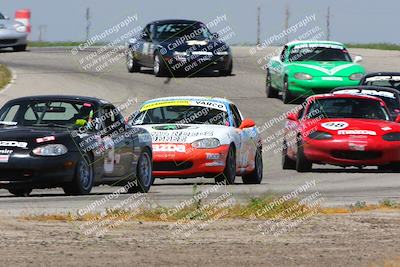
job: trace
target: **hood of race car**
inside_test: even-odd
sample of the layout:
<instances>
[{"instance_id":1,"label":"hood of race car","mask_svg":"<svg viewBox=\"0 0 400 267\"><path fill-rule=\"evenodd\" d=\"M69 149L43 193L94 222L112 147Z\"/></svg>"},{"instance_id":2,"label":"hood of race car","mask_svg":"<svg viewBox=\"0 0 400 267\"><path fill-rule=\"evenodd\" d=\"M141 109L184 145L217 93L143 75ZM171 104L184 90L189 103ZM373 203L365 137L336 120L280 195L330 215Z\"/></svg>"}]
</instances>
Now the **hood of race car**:
<instances>
[{"instance_id":1,"label":"hood of race car","mask_svg":"<svg viewBox=\"0 0 400 267\"><path fill-rule=\"evenodd\" d=\"M4 126L0 128L0 148L10 147L14 147L20 149L24 149L36 147L40 144L37 141L38 138L51 137L55 139L49 142L53 143L55 142L64 144L71 141L71 135L64 129L43 127L43 128L28 127L18 126Z\"/></svg>"},{"instance_id":2,"label":"hood of race car","mask_svg":"<svg viewBox=\"0 0 400 267\"><path fill-rule=\"evenodd\" d=\"M222 125L214 125L192 124L154 124L150 125L139 125L146 129L151 134L153 143L191 143L197 140L208 138L218 138L221 144L229 144L229 139L232 129L229 127Z\"/></svg>"},{"instance_id":3,"label":"hood of race car","mask_svg":"<svg viewBox=\"0 0 400 267\"><path fill-rule=\"evenodd\" d=\"M400 124L395 122L379 120L361 119L321 119L314 122L311 120L306 121L307 128L306 131L311 131L315 130L329 133L333 135L339 135L341 136L352 135L382 136L386 134L396 132L400 132Z\"/></svg>"}]
</instances>

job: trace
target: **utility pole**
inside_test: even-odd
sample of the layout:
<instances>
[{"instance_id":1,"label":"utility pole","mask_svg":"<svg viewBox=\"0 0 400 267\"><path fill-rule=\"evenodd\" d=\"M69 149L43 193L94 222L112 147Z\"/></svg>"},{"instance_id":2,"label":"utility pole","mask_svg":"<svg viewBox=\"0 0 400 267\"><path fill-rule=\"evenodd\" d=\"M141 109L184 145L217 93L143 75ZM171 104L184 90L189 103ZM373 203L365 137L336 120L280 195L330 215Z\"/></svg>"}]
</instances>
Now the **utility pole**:
<instances>
[{"instance_id":1,"label":"utility pole","mask_svg":"<svg viewBox=\"0 0 400 267\"><path fill-rule=\"evenodd\" d=\"M287 5L286 4L285 17L285 30L288 30L289 26L289 22L290 14L289 6ZM289 37L286 33L286 43L290 42L289 41Z\"/></svg>"},{"instance_id":2,"label":"utility pole","mask_svg":"<svg viewBox=\"0 0 400 267\"><path fill-rule=\"evenodd\" d=\"M86 23L87 21L86 28L86 40L89 40L90 34L91 21L90 20L91 16L90 15L90 8L87 8L86 11Z\"/></svg>"},{"instance_id":3,"label":"utility pole","mask_svg":"<svg viewBox=\"0 0 400 267\"><path fill-rule=\"evenodd\" d=\"M261 11L261 8L259 7L261 6L257 7L257 45L261 44L260 43L260 35L261 29L260 30L261 21L261 17L260 19L261 13L260 15Z\"/></svg>"},{"instance_id":4,"label":"utility pole","mask_svg":"<svg viewBox=\"0 0 400 267\"><path fill-rule=\"evenodd\" d=\"M330 8L328 5L327 14L327 20L326 24L327 30L327 40L330 40Z\"/></svg>"},{"instance_id":5,"label":"utility pole","mask_svg":"<svg viewBox=\"0 0 400 267\"><path fill-rule=\"evenodd\" d=\"M46 35L47 29L47 25L39 25L39 33L38 40L39 42L43 42L45 38L43 37Z\"/></svg>"}]
</instances>

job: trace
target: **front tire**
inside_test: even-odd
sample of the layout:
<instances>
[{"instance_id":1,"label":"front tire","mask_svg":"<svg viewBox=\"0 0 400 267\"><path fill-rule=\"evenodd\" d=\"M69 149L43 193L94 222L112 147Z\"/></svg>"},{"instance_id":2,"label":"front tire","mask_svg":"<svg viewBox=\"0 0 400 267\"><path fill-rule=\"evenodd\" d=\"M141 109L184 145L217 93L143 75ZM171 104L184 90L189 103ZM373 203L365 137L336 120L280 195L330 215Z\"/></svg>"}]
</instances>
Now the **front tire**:
<instances>
[{"instance_id":1,"label":"front tire","mask_svg":"<svg viewBox=\"0 0 400 267\"><path fill-rule=\"evenodd\" d=\"M130 73L135 73L140 72L141 68L139 64L134 60L134 56L132 51L128 50L127 54L127 58L126 62L128 71Z\"/></svg>"},{"instance_id":2,"label":"front tire","mask_svg":"<svg viewBox=\"0 0 400 267\"><path fill-rule=\"evenodd\" d=\"M66 195L82 195L89 194L93 188L94 180L94 174L93 165L91 159L87 155L83 155L82 158L78 161L75 172L75 176L72 182L63 186L63 189Z\"/></svg>"},{"instance_id":3,"label":"front tire","mask_svg":"<svg viewBox=\"0 0 400 267\"><path fill-rule=\"evenodd\" d=\"M262 153L262 149L258 148L260 149L257 149L255 157L255 170L250 173L242 176L242 180L244 184L260 184L262 180L263 176L263 166Z\"/></svg>"},{"instance_id":4,"label":"front tire","mask_svg":"<svg viewBox=\"0 0 400 267\"><path fill-rule=\"evenodd\" d=\"M234 184L236 176L236 151L233 145L231 145L229 149L227 157L226 162L225 170L220 174L215 177L215 183L219 183L224 182L227 184Z\"/></svg>"},{"instance_id":5,"label":"front tire","mask_svg":"<svg viewBox=\"0 0 400 267\"><path fill-rule=\"evenodd\" d=\"M12 194L18 197L28 197L29 195L32 191L32 189L30 188L9 188L8 191Z\"/></svg>"},{"instance_id":6,"label":"front tire","mask_svg":"<svg viewBox=\"0 0 400 267\"><path fill-rule=\"evenodd\" d=\"M135 193L139 192L143 193L147 193L150 189L154 181L154 177L152 173L153 170L152 165L152 157L149 149L145 149L141 154L138 161L137 170L137 186L132 187L128 189L129 194L130 193Z\"/></svg>"},{"instance_id":7,"label":"front tire","mask_svg":"<svg viewBox=\"0 0 400 267\"><path fill-rule=\"evenodd\" d=\"M285 170L295 170L296 168L296 161L295 161L290 158L289 157L287 153L287 146L286 141L284 141L282 146L282 169Z\"/></svg>"},{"instance_id":8,"label":"front tire","mask_svg":"<svg viewBox=\"0 0 400 267\"><path fill-rule=\"evenodd\" d=\"M272 82L271 75L268 69L267 68L266 83L266 94L267 98L277 98L278 96L278 91L274 88L272 86Z\"/></svg>"},{"instance_id":9,"label":"front tire","mask_svg":"<svg viewBox=\"0 0 400 267\"><path fill-rule=\"evenodd\" d=\"M296 167L297 172L308 172L312 170L312 162L308 161L308 160L305 155L304 152L303 142L299 140L297 152Z\"/></svg>"},{"instance_id":10,"label":"front tire","mask_svg":"<svg viewBox=\"0 0 400 267\"><path fill-rule=\"evenodd\" d=\"M224 70L220 70L219 73L222 76L230 76L232 75L233 67L233 62L231 61L229 65L228 69Z\"/></svg>"},{"instance_id":11,"label":"front tire","mask_svg":"<svg viewBox=\"0 0 400 267\"><path fill-rule=\"evenodd\" d=\"M282 99L284 104L290 104L292 102L293 98L293 97L289 89L288 80L287 76L286 78L285 76L284 85L284 86L282 94Z\"/></svg>"},{"instance_id":12,"label":"front tire","mask_svg":"<svg viewBox=\"0 0 400 267\"><path fill-rule=\"evenodd\" d=\"M167 76L167 68L165 63L162 57L161 57L159 53L156 53L154 59L153 68L153 72L156 77L163 77Z\"/></svg>"},{"instance_id":13,"label":"front tire","mask_svg":"<svg viewBox=\"0 0 400 267\"><path fill-rule=\"evenodd\" d=\"M19 52L26 51L27 45L17 45L19 46L14 46L13 49L15 52Z\"/></svg>"}]
</instances>

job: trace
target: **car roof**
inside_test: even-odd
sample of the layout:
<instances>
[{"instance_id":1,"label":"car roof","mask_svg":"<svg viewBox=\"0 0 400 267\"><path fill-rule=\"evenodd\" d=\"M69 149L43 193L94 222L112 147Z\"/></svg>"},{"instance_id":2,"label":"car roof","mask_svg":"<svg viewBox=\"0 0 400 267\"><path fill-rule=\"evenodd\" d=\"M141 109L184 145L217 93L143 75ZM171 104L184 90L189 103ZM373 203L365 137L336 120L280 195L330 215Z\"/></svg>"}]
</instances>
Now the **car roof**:
<instances>
[{"instance_id":1,"label":"car roof","mask_svg":"<svg viewBox=\"0 0 400 267\"><path fill-rule=\"evenodd\" d=\"M371 72L373 73L369 73L365 75L364 74L364 78L377 76L400 76L400 72Z\"/></svg>"},{"instance_id":2,"label":"car roof","mask_svg":"<svg viewBox=\"0 0 400 267\"><path fill-rule=\"evenodd\" d=\"M368 95L364 95L346 94L347 93L341 94L334 94L331 93L327 94L321 94L315 95L308 97L306 101L308 102L314 100L324 99L335 98L351 98L364 99L368 99L375 100L379 102L384 103L384 102L381 98L373 96Z\"/></svg>"},{"instance_id":3,"label":"car roof","mask_svg":"<svg viewBox=\"0 0 400 267\"><path fill-rule=\"evenodd\" d=\"M286 44L287 46L291 46L305 44L326 44L339 45L344 46L344 44L339 42L333 41L321 40L323 41L315 40L295 40Z\"/></svg>"},{"instance_id":4,"label":"car roof","mask_svg":"<svg viewBox=\"0 0 400 267\"><path fill-rule=\"evenodd\" d=\"M193 20L179 19L166 19L164 20L159 20L153 21L150 23L148 24L160 24L177 23L187 23L189 24L200 23L202 22Z\"/></svg>"},{"instance_id":5,"label":"car roof","mask_svg":"<svg viewBox=\"0 0 400 267\"><path fill-rule=\"evenodd\" d=\"M36 96L30 96L22 97L11 100L12 102L27 101L37 101L50 100L57 101L57 100L61 101L76 100L81 101L94 102L100 105L112 104L109 101L93 97L82 96L70 95L38 95Z\"/></svg>"},{"instance_id":6,"label":"car roof","mask_svg":"<svg viewBox=\"0 0 400 267\"><path fill-rule=\"evenodd\" d=\"M390 92L396 95L399 95L399 91L395 89L390 87L374 86L363 85L361 86L352 86L342 87L338 87L332 90L331 92L334 92L344 90L374 90L379 92L380 91Z\"/></svg>"},{"instance_id":7,"label":"car roof","mask_svg":"<svg viewBox=\"0 0 400 267\"><path fill-rule=\"evenodd\" d=\"M152 99L144 102L143 105L148 103L157 102L167 101L180 100L185 100L204 101L210 101L222 103L227 104L233 104L233 102L227 99L218 97L214 97L194 96L171 96L173 97L168 97L158 98Z\"/></svg>"}]
</instances>

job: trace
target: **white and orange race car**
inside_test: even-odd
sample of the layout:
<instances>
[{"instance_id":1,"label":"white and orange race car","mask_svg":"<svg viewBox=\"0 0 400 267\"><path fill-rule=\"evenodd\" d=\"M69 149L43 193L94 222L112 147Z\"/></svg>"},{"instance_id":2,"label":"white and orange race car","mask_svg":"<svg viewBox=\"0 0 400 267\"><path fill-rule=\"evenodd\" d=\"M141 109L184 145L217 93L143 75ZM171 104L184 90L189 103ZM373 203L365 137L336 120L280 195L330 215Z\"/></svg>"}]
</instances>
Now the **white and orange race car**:
<instances>
[{"instance_id":1,"label":"white and orange race car","mask_svg":"<svg viewBox=\"0 0 400 267\"><path fill-rule=\"evenodd\" d=\"M244 118L234 103L223 98L197 97L169 97L146 101L130 122L134 125L139 125L151 132L153 143L153 158L154 166L153 173L155 177L164 178L188 178L199 177L214 178L216 182L225 182L229 184L233 184L237 175L242 176L243 183L250 184L260 184L263 176L263 168L261 139L253 120Z\"/></svg>"}]
</instances>

